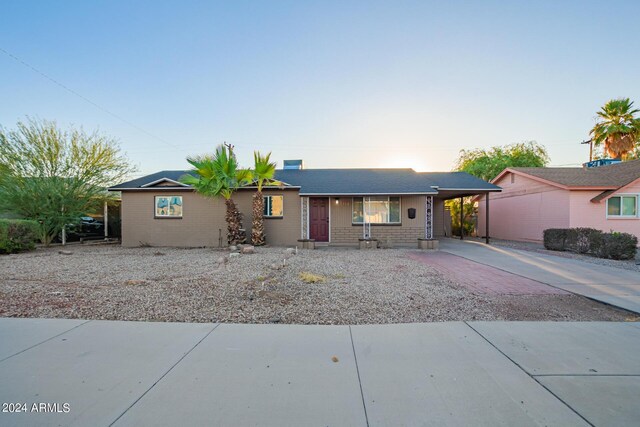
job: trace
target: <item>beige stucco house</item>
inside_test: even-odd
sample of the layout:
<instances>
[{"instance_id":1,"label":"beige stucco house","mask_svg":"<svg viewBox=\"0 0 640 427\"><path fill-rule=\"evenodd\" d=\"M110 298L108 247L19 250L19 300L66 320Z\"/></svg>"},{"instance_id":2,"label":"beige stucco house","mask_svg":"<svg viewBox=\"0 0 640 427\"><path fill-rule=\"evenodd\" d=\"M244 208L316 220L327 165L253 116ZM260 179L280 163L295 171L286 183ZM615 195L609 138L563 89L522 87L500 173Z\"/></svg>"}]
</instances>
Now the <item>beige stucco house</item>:
<instances>
[{"instance_id":1,"label":"beige stucco house","mask_svg":"<svg viewBox=\"0 0 640 427\"><path fill-rule=\"evenodd\" d=\"M275 177L283 185L264 189L265 204L264 219L267 244L294 246L305 240L313 240L318 244L357 246L360 239L376 239L400 246L415 246L418 239L434 239L445 234L445 215L444 200L499 191L499 187L462 172L418 173L411 169L297 169L278 169ZM190 171L163 171L114 186L109 190L121 192L122 245L127 246L141 246L218 247L227 245L224 200L206 198L194 192L192 188L180 182L180 177ZM243 215L243 226L249 236L252 219L251 198L256 188L248 187L239 190L233 197Z\"/></svg>"}]
</instances>

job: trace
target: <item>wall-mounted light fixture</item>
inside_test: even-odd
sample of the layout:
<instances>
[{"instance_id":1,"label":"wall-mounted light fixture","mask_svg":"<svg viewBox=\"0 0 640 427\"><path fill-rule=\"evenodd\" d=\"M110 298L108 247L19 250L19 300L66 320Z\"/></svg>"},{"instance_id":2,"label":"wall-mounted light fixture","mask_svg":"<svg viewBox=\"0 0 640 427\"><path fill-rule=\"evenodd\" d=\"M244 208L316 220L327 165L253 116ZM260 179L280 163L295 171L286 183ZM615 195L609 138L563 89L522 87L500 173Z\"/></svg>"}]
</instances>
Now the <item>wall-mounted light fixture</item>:
<instances>
[{"instance_id":1,"label":"wall-mounted light fixture","mask_svg":"<svg viewBox=\"0 0 640 427\"><path fill-rule=\"evenodd\" d=\"M338 197L336 197L335 200L335 204L338 205L339 203L340 198Z\"/></svg>"}]
</instances>

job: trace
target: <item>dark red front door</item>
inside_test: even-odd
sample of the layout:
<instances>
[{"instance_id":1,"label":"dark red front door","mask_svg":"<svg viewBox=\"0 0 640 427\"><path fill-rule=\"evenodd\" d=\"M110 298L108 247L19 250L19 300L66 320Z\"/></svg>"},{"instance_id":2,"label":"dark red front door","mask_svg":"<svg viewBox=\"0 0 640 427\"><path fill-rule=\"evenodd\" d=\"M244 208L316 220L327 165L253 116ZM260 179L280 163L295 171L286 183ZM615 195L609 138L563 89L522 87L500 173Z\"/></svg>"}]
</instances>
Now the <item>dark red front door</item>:
<instances>
[{"instance_id":1,"label":"dark red front door","mask_svg":"<svg viewBox=\"0 0 640 427\"><path fill-rule=\"evenodd\" d=\"M322 242L329 242L329 198L310 198L310 225L309 223L310 238Z\"/></svg>"}]
</instances>

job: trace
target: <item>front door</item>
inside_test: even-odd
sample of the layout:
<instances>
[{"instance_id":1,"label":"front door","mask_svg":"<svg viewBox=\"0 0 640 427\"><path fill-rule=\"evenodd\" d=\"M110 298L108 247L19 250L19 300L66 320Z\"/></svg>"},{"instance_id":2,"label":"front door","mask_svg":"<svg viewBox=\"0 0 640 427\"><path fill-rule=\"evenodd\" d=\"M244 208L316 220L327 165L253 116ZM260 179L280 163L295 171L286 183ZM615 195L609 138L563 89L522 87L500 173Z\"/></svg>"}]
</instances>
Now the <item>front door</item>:
<instances>
[{"instance_id":1,"label":"front door","mask_svg":"<svg viewBox=\"0 0 640 427\"><path fill-rule=\"evenodd\" d=\"M320 242L329 242L329 198L310 198L310 207L309 224L310 238Z\"/></svg>"}]
</instances>

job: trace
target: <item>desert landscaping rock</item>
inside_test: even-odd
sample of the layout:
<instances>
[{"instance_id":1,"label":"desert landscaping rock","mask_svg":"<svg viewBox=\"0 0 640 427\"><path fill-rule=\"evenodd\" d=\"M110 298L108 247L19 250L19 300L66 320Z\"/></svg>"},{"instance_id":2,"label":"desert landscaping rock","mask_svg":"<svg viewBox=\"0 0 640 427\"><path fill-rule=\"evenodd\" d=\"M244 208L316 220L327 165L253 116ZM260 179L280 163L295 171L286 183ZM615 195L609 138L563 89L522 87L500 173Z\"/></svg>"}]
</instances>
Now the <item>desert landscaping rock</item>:
<instances>
[{"instance_id":1,"label":"desert landscaping rock","mask_svg":"<svg viewBox=\"0 0 640 427\"><path fill-rule=\"evenodd\" d=\"M0 256L0 317L39 317L128 320L201 322L331 324L403 323L456 320L628 320L629 313L574 295L515 296L477 295L460 286L428 266L409 258L410 249L396 249L361 251L329 249L299 252L285 261L283 248L255 247L255 255L245 256L222 249L202 249L161 248L165 256L156 256L157 248L127 248L113 246L79 246L74 250L75 256L59 256L56 249L39 249L34 252ZM323 277L325 282L307 283L300 278L302 271ZM219 260L227 255L233 258L220 269Z\"/></svg>"}]
</instances>

